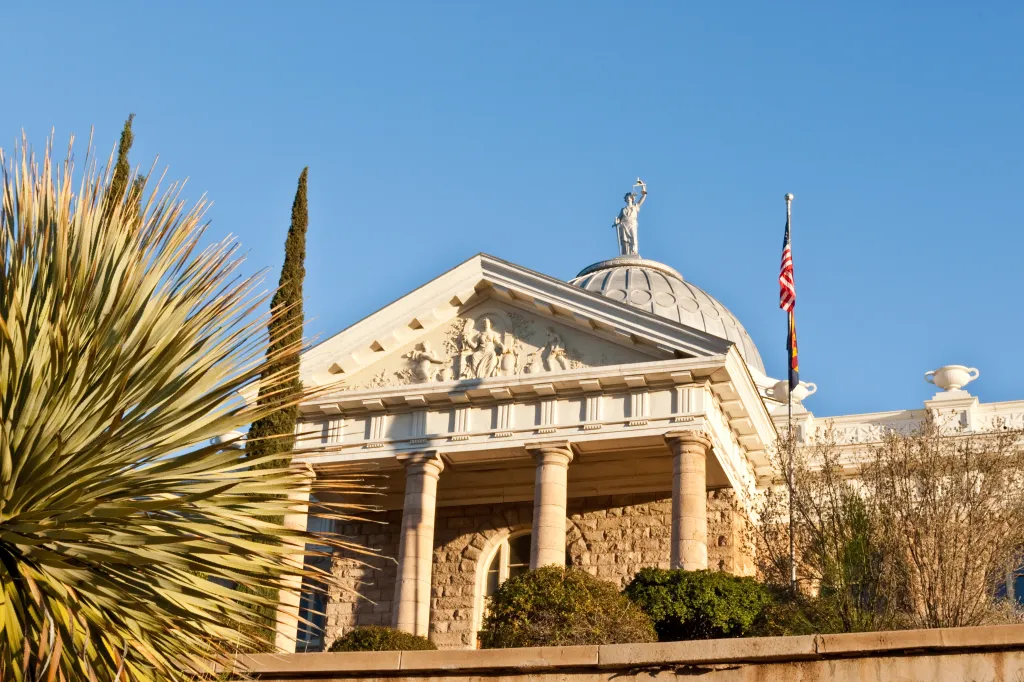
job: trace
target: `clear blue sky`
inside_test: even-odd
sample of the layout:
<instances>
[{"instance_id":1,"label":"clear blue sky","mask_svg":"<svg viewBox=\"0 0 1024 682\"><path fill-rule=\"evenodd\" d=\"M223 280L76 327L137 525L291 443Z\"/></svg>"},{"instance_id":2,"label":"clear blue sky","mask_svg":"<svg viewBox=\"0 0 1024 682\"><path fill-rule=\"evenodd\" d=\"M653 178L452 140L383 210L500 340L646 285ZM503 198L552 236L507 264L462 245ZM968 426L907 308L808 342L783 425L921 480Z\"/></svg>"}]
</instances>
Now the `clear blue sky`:
<instances>
[{"instance_id":1,"label":"clear blue sky","mask_svg":"<svg viewBox=\"0 0 1024 682\"><path fill-rule=\"evenodd\" d=\"M668 2L483 3L201 2L137 3L5 3L0 10L5 59L0 141L8 149L22 128L37 146L55 127L59 149L73 132L84 142L92 125L98 146L109 151L128 112L137 113L132 161L147 168L158 153L171 178L189 176L189 196L210 195L214 233L237 233L250 251L251 268L278 267L297 175L310 165L310 226L306 289L309 334L332 334L481 250L566 280L585 265L617 253L611 222L637 174L651 186L640 224L641 255L667 262L728 306L746 325L774 376L785 374L785 324L776 283L784 218L783 193L794 192L794 239L802 377L820 386L807 405L819 415L915 407L933 392L921 374L944 363L969 364L982 369L971 389L985 401L1024 399L1022 224L1024 213L1024 4L1017 2L698 3Z\"/></svg>"}]
</instances>

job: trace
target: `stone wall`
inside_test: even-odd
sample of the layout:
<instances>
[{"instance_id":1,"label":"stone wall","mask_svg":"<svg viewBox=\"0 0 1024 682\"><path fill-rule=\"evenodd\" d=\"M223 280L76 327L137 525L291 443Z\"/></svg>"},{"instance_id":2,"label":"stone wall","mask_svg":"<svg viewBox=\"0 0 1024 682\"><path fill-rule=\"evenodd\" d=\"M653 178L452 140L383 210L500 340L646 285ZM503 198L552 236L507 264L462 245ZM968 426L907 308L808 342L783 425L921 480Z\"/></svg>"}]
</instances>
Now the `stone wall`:
<instances>
[{"instance_id":1,"label":"stone wall","mask_svg":"<svg viewBox=\"0 0 1024 682\"><path fill-rule=\"evenodd\" d=\"M478 571L486 570L485 563L508 534L532 528L532 501L483 505L439 507L436 512L432 581L430 637L441 649L472 648L476 645L476 598L478 587ZM669 567L671 527L671 496L668 492L568 499L567 552L571 564L622 587L643 567ZM333 571L350 589L332 592L328 608L327 643L360 625L390 625L395 580L401 511L391 511L375 520L386 520L386 525L367 523L345 524L340 531L356 542L380 548L383 557L369 558L351 555L336 557ZM741 525L728 491L708 491L708 552L710 569L749 574L751 561L743 549Z\"/></svg>"},{"instance_id":2,"label":"stone wall","mask_svg":"<svg viewBox=\"0 0 1024 682\"><path fill-rule=\"evenodd\" d=\"M600 578L615 582L622 589L641 568L652 567L669 568L671 531L671 493L656 493L570 499L567 508L569 523L567 539L570 563ZM708 565L710 569L749 574L751 562L743 551L742 528L729 491L708 491Z\"/></svg>"},{"instance_id":3,"label":"stone wall","mask_svg":"<svg viewBox=\"0 0 1024 682\"><path fill-rule=\"evenodd\" d=\"M397 682L466 682L470 680L503 680L507 682L668 682L691 678L702 682L831 681L841 682L994 681L1016 682L1024 679L1024 625L788 637L711 640L685 642L467 651L362 652L327 654L262 654L240 660L244 673L232 679L258 680L262 682L393 680Z\"/></svg>"},{"instance_id":4,"label":"stone wall","mask_svg":"<svg viewBox=\"0 0 1024 682\"><path fill-rule=\"evenodd\" d=\"M367 515L367 521L340 524L337 531L355 544L379 550L379 556L369 556L347 551L335 557L332 570L345 589L332 588L326 611L327 643L358 626L392 624L392 608L397 572L396 558L399 544L402 512L398 510L376 515Z\"/></svg>"}]
</instances>

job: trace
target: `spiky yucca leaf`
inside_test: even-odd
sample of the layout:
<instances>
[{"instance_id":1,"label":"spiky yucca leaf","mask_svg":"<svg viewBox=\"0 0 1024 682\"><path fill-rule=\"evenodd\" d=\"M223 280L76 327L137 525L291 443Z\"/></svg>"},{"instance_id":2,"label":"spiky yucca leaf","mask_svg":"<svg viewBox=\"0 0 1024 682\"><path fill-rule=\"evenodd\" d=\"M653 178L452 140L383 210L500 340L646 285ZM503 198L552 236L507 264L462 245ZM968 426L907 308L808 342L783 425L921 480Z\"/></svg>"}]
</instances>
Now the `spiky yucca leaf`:
<instances>
[{"instance_id":1,"label":"spiky yucca leaf","mask_svg":"<svg viewBox=\"0 0 1024 682\"><path fill-rule=\"evenodd\" d=\"M301 559L307 542L341 547L342 541L289 528L279 521L315 483L298 467L265 467L231 444L209 445L210 439L255 421L269 408L239 400L239 391L251 390L272 357L265 360L267 319L255 314L265 299L254 293L257 281L238 276L237 244L227 240L202 249L204 201L187 208L175 187L150 195L141 212L119 200L115 211L104 210L110 174L88 169L75 190L70 161L53 164L49 149L38 165L23 145L11 159L2 155L3 199L0 211L0 474L0 680L163 680L201 672L212 662L222 662L239 643L239 625L250 621L262 598L230 587L241 584L257 594L293 584L307 571ZM263 377L263 389L288 386L295 376L282 372ZM355 506L330 511L340 519ZM334 487L359 485L342 477Z\"/></svg>"}]
</instances>

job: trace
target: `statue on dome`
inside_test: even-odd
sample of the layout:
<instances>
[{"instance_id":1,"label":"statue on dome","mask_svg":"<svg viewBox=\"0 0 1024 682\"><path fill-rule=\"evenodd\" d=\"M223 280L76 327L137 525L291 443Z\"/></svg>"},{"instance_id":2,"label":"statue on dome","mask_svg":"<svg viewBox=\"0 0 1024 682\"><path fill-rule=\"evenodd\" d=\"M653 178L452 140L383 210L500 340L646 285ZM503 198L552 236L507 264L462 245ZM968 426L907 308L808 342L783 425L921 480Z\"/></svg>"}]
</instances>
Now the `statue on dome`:
<instances>
[{"instance_id":1,"label":"statue on dome","mask_svg":"<svg viewBox=\"0 0 1024 682\"><path fill-rule=\"evenodd\" d=\"M642 189L638 200L636 193L631 191L624 196L626 205L621 209L615 220L614 226L617 232L621 256L638 256L638 213L647 196L646 184L638 177L633 187Z\"/></svg>"}]
</instances>

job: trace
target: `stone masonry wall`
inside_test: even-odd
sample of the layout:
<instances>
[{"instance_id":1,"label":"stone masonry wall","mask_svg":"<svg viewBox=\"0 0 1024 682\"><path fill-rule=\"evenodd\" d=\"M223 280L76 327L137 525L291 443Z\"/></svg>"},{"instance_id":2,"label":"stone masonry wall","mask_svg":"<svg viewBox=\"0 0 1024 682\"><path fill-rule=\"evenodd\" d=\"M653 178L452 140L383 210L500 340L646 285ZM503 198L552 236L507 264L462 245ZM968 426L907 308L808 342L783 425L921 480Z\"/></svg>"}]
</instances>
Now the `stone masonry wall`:
<instances>
[{"instance_id":1,"label":"stone masonry wall","mask_svg":"<svg viewBox=\"0 0 1024 682\"><path fill-rule=\"evenodd\" d=\"M394 559L398 553L402 512L397 510L375 515L367 515L367 521L339 524L338 532L357 545L379 550L379 556L370 556L352 552L341 553L334 557L332 572L342 583L343 589L331 588L326 611L326 640L328 644L336 638L359 626L392 624L392 606L397 574L397 564Z\"/></svg>"},{"instance_id":2,"label":"stone masonry wall","mask_svg":"<svg viewBox=\"0 0 1024 682\"><path fill-rule=\"evenodd\" d=\"M671 552L671 493L649 493L628 495L569 499L567 542L571 564L600 578L614 582L622 589L641 568L652 567L669 568ZM738 515L734 510L731 493L722 491L708 491L708 565L710 569L742 573L749 562L744 555Z\"/></svg>"},{"instance_id":3,"label":"stone masonry wall","mask_svg":"<svg viewBox=\"0 0 1024 682\"><path fill-rule=\"evenodd\" d=\"M532 501L486 505L438 507L435 523L435 542L432 581L430 638L441 648L473 648L476 644L474 615L478 576L502 539L510 533L530 529L532 522ZM670 559L671 493L652 493L569 499L567 511L567 547L570 564L623 587L640 569L651 566L668 568ZM333 572L347 584L351 591L334 591L328 604L327 643L360 625L390 625L395 582L401 511L393 511L379 517L388 525L365 523L343 525L341 532L359 543L380 548L383 557L368 558L349 555L336 557ZM743 549L740 515L734 511L729 491L708 491L708 552L710 569L749 574L752 560Z\"/></svg>"}]
</instances>

